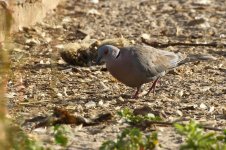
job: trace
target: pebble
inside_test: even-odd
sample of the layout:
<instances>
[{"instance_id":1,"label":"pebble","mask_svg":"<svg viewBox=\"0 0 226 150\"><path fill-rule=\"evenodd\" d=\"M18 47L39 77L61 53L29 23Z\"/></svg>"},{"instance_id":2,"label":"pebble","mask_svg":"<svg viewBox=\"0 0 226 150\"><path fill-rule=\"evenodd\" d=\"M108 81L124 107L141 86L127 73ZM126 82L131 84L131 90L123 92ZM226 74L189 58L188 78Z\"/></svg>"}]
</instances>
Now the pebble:
<instances>
[{"instance_id":1,"label":"pebble","mask_svg":"<svg viewBox=\"0 0 226 150\"><path fill-rule=\"evenodd\" d=\"M204 103L201 103L199 107L204 110L208 108Z\"/></svg>"},{"instance_id":2,"label":"pebble","mask_svg":"<svg viewBox=\"0 0 226 150\"><path fill-rule=\"evenodd\" d=\"M104 102L103 104L103 100L100 100L98 103L99 106L103 106Z\"/></svg>"},{"instance_id":3,"label":"pebble","mask_svg":"<svg viewBox=\"0 0 226 150\"><path fill-rule=\"evenodd\" d=\"M85 106L87 108L89 108L96 107L96 103L94 101L90 101L86 103Z\"/></svg>"}]
</instances>

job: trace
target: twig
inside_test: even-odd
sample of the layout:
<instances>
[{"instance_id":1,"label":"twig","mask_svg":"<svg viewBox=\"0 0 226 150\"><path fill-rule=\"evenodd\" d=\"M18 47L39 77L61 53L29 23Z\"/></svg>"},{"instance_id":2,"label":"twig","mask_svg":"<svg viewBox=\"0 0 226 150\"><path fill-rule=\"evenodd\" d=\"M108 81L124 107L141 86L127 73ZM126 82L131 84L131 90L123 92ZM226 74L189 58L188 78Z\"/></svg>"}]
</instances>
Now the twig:
<instances>
[{"instance_id":1,"label":"twig","mask_svg":"<svg viewBox=\"0 0 226 150\"><path fill-rule=\"evenodd\" d=\"M143 123L147 126L149 126L153 124L165 125L172 126L176 123L178 122L185 121L189 121L187 120L178 120L173 122L169 122L157 121L150 121L146 120L146 121L142 123L143 125ZM206 130L220 131L224 131L225 129L218 128L214 127L210 127L202 125L200 125L200 127ZM179 124L184 126L187 124L181 123Z\"/></svg>"},{"instance_id":2,"label":"twig","mask_svg":"<svg viewBox=\"0 0 226 150\"><path fill-rule=\"evenodd\" d=\"M198 46L213 47L226 47L226 44L214 42L208 43L190 43L174 42L163 43L152 41L148 41L142 38L142 42L148 45L159 48L163 48L171 46Z\"/></svg>"},{"instance_id":3,"label":"twig","mask_svg":"<svg viewBox=\"0 0 226 150\"><path fill-rule=\"evenodd\" d=\"M203 129L217 131L224 131L225 129L218 128L205 126L201 126Z\"/></svg>"},{"instance_id":4,"label":"twig","mask_svg":"<svg viewBox=\"0 0 226 150\"><path fill-rule=\"evenodd\" d=\"M46 102L49 102L49 100L44 100L40 101L36 101L24 102L20 102L19 105L27 105L38 104Z\"/></svg>"}]
</instances>

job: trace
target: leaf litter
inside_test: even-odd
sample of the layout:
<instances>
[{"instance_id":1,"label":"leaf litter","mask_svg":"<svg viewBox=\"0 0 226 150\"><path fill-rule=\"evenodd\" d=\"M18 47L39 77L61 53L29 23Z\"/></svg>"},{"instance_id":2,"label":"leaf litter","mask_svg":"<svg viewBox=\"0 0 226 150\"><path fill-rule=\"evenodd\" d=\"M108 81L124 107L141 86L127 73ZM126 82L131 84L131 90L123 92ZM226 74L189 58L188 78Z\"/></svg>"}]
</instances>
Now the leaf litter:
<instances>
[{"instance_id":1,"label":"leaf litter","mask_svg":"<svg viewBox=\"0 0 226 150\"><path fill-rule=\"evenodd\" d=\"M24 28L13 36L16 49L12 47L11 56L12 60L10 78L10 84L8 84L9 114L17 122L28 120L23 126L26 130L31 130L33 126L28 124L38 124L42 128L48 126L48 122L55 123L71 123L66 118L74 118L74 125L70 125L73 130L73 142L71 149L98 149L102 142L108 139L114 139L119 132L127 126L118 122L117 111L127 107L133 110L144 111L138 109L146 106L145 111L162 116L165 122L185 118L204 122L210 126L223 129L226 125L226 95L225 88L226 82L225 37L225 21L224 12L226 8L221 1L203 2L198 3L192 0L184 1L140 1L136 0L128 1L100 1L96 2L67 0L57 8L55 14L49 15L43 22L28 28ZM96 66L94 62L96 55L96 48L103 43L113 43L122 37L127 40L125 45L137 43L151 45L162 49L189 54L210 54L217 58L217 61L194 63L190 63L172 71L164 77L157 88L155 98L151 95L142 97L136 100L128 99L132 93L132 89L123 85L111 77L104 66ZM176 149L182 141L172 128L155 126L159 133L160 144L165 148ZM86 119L91 121L100 114L108 114L108 111L113 117L99 117L98 124L90 126L75 127L76 121L80 116L86 125ZM34 134L48 143L45 139L52 135L46 131L34 130L29 133ZM57 107L63 108L63 111L57 118L53 110ZM144 91L148 88L148 84L143 87ZM92 13L87 13L91 10L97 10ZM62 53L70 52L62 57Z\"/></svg>"}]
</instances>

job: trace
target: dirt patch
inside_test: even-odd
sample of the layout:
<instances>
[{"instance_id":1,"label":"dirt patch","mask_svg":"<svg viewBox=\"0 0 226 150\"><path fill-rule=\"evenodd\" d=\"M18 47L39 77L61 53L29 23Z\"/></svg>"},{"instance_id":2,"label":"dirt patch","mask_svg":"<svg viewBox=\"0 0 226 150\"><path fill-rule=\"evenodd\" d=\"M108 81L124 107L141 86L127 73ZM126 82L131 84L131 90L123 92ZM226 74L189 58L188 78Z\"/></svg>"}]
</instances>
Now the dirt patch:
<instances>
[{"instance_id":1,"label":"dirt patch","mask_svg":"<svg viewBox=\"0 0 226 150\"><path fill-rule=\"evenodd\" d=\"M225 47L226 41L225 12L226 6L224 1L215 1L209 0L197 2L192 0L180 1L148 1L133 0L129 1L125 0L117 1L100 1L96 4L86 0L79 0L77 1L69 0L59 6L54 15L49 15L42 23L38 24L32 28L26 28L13 36L15 47L11 52L12 64L11 79L8 84L9 90L7 94L9 101L8 105L9 109L9 113L20 125L26 119L41 115L42 116L51 114L55 107L63 107L73 114L77 114L91 117L104 112L110 112L115 116L110 121L99 125L86 127L80 127L70 126L72 131L70 149L98 149L102 142L108 139L113 139L126 125L119 122L116 112L125 107L133 109L144 106L148 106L157 112L164 114L165 120L170 121L181 118L194 119L211 126L224 128L226 124L225 117L226 101L226 72ZM161 86L158 86L155 98L152 95L133 100L129 98L134 90L116 81L108 72L102 71L103 66L99 66L91 65L87 67L71 66L63 62L59 54L62 44L82 41L87 34L93 39L101 40L120 37L120 35L137 43L142 43L141 38L143 34L151 35L149 40L164 43L210 43L215 42L220 43L215 46L175 45L166 47L161 49L189 54L198 53L211 54L217 57L217 61L192 63L183 66L162 78ZM177 136L172 128L158 127L160 142L164 149L177 149L182 140ZM49 144L48 139L50 135L48 128L40 128L31 132L31 134L41 139L47 144ZM31 127L29 126L23 126L28 131ZM149 86L148 84L143 87L144 91Z\"/></svg>"}]
</instances>

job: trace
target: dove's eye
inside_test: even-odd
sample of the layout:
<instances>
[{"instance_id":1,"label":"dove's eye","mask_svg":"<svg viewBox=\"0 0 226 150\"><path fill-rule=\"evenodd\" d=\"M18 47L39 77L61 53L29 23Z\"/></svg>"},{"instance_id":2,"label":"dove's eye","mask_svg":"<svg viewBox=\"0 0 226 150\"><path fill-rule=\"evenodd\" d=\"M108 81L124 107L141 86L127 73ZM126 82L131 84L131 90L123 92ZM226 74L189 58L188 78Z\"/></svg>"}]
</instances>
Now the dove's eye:
<instances>
[{"instance_id":1,"label":"dove's eye","mask_svg":"<svg viewBox=\"0 0 226 150\"><path fill-rule=\"evenodd\" d=\"M104 55L107 55L109 51L110 50L106 49L104 51Z\"/></svg>"}]
</instances>

